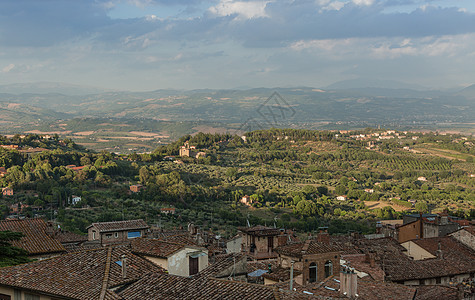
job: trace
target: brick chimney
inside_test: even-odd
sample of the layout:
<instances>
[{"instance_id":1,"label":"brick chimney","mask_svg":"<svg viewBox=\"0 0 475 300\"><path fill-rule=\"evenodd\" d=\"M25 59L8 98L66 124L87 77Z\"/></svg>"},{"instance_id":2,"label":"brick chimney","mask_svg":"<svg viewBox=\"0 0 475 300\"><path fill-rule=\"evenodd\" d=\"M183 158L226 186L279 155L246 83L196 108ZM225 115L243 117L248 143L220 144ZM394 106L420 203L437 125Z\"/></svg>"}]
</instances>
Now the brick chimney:
<instances>
[{"instance_id":1,"label":"brick chimney","mask_svg":"<svg viewBox=\"0 0 475 300\"><path fill-rule=\"evenodd\" d=\"M317 241L323 243L330 244L330 239L327 228L325 227L321 227L320 229L319 227L319 232L317 236Z\"/></svg>"},{"instance_id":2,"label":"brick chimney","mask_svg":"<svg viewBox=\"0 0 475 300\"><path fill-rule=\"evenodd\" d=\"M369 264L371 268L374 268L375 266L375 254L373 253L366 253L365 256L365 262Z\"/></svg>"},{"instance_id":3,"label":"brick chimney","mask_svg":"<svg viewBox=\"0 0 475 300\"><path fill-rule=\"evenodd\" d=\"M340 293L345 296L349 298L353 298L356 297L357 293L357 275L353 269L347 267L342 271L340 273Z\"/></svg>"}]
</instances>

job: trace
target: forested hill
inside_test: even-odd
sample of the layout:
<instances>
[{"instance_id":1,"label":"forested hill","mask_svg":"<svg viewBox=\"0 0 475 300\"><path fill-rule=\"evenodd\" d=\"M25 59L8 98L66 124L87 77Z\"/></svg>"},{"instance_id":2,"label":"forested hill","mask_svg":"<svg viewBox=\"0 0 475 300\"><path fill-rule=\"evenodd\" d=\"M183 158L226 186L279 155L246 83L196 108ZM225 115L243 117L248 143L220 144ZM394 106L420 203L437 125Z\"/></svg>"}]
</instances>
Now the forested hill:
<instances>
[{"instance_id":1,"label":"forested hill","mask_svg":"<svg viewBox=\"0 0 475 300\"><path fill-rule=\"evenodd\" d=\"M182 225L189 221L227 235L233 234L237 226L244 226L248 219L251 224L274 224L303 231L314 231L320 226L330 226L331 232L346 232L350 230L373 232L375 220L397 218L407 211L440 211L446 209L460 217L474 217L475 199L475 140L464 136L368 129L361 131L323 131L284 129L271 129L245 133L241 136L199 133L193 136L185 136L170 145L158 147L154 153L119 155L107 152L96 153L76 150L73 145L46 150L34 155L7 148L0 148L0 166L7 170L0 180L0 186L13 188L16 195L3 197L0 207L5 217L11 204L23 202L38 209L25 212L31 216L37 214L56 219L71 230L83 231L90 222L139 218L167 227ZM178 156L180 147L186 142L207 155L198 158ZM160 215L160 208L176 207L177 215ZM142 184L145 189L138 193L130 193L130 184ZM246 195L250 196L253 203L249 208L238 201ZM73 195L82 197L78 203L69 202ZM7 163L4 157L16 158ZM28 136L17 141L20 145Z\"/></svg>"}]
</instances>

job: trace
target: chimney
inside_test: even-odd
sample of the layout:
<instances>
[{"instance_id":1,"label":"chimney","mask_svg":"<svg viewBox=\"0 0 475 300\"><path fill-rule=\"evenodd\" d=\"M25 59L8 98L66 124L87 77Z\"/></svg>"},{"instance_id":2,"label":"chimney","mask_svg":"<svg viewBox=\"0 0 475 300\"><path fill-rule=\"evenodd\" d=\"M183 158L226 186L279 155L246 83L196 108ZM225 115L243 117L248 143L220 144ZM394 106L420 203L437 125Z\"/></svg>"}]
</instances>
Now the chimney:
<instances>
[{"instance_id":1,"label":"chimney","mask_svg":"<svg viewBox=\"0 0 475 300\"><path fill-rule=\"evenodd\" d=\"M122 278L127 278L127 259L125 254L121 256L122 270Z\"/></svg>"},{"instance_id":2,"label":"chimney","mask_svg":"<svg viewBox=\"0 0 475 300\"><path fill-rule=\"evenodd\" d=\"M371 268L374 268L375 266L375 257L374 253L366 253L365 256L365 262L369 264Z\"/></svg>"},{"instance_id":3,"label":"chimney","mask_svg":"<svg viewBox=\"0 0 475 300\"><path fill-rule=\"evenodd\" d=\"M330 238L326 227L321 227L320 229L319 227L319 232L317 236L317 241L322 243L329 244L330 244Z\"/></svg>"},{"instance_id":4,"label":"chimney","mask_svg":"<svg viewBox=\"0 0 475 300\"><path fill-rule=\"evenodd\" d=\"M438 259L443 259L443 253L441 248L441 244L439 241L438 246L438 250L436 251L436 255Z\"/></svg>"},{"instance_id":5,"label":"chimney","mask_svg":"<svg viewBox=\"0 0 475 300\"><path fill-rule=\"evenodd\" d=\"M355 270L347 267L341 272L340 273L340 293L345 296L349 298L353 298L356 297L357 293L357 274L353 271Z\"/></svg>"}]
</instances>

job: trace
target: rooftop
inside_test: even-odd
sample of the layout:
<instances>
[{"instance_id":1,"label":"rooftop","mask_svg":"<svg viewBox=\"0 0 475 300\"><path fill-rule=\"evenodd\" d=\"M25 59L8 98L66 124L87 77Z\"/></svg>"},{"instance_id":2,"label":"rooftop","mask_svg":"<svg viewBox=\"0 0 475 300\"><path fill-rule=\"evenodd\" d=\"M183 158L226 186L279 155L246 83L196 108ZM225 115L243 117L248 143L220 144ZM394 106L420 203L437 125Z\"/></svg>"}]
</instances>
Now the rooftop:
<instances>
[{"instance_id":1,"label":"rooftop","mask_svg":"<svg viewBox=\"0 0 475 300\"><path fill-rule=\"evenodd\" d=\"M156 273L151 273L146 275L141 279L126 288L118 294L125 299L155 299L182 300L191 299L228 299L276 299L275 294L275 289L271 287L246 283L237 281L231 281L206 277L193 277L189 278L171 275Z\"/></svg>"},{"instance_id":2,"label":"rooftop","mask_svg":"<svg viewBox=\"0 0 475 300\"><path fill-rule=\"evenodd\" d=\"M255 236L271 236L280 235L282 231L280 229L258 225L257 226L251 227L243 227L239 228L239 230L247 234Z\"/></svg>"},{"instance_id":3,"label":"rooftop","mask_svg":"<svg viewBox=\"0 0 475 300\"><path fill-rule=\"evenodd\" d=\"M184 244L176 243L154 239L142 238L135 238L131 243L132 251L137 254L146 255L165 258L186 247L188 247Z\"/></svg>"},{"instance_id":4,"label":"rooftop","mask_svg":"<svg viewBox=\"0 0 475 300\"><path fill-rule=\"evenodd\" d=\"M340 247L326 243L313 240L306 240L305 242L293 243L278 247L275 251L280 254L286 255L294 257L302 257L302 255L316 254L321 253L338 252L342 250Z\"/></svg>"},{"instance_id":5,"label":"rooftop","mask_svg":"<svg viewBox=\"0 0 475 300\"><path fill-rule=\"evenodd\" d=\"M107 222L103 222L93 223L88 227L86 228L94 227L100 232L121 231L130 230L134 230L147 229L150 227L141 219L136 220L117 221Z\"/></svg>"},{"instance_id":6,"label":"rooftop","mask_svg":"<svg viewBox=\"0 0 475 300\"><path fill-rule=\"evenodd\" d=\"M163 273L163 269L131 253L127 247L120 246L112 248L104 248L68 254L48 259L11 267L0 268L0 285L28 289L41 294L53 295L73 299L99 299L102 293L114 300L113 293L107 289L136 280L151 272L156 274ZM117 263L124 254L127 258L127 278L122 278L122 267Z\"/></svg>"},{"instance_id":7,"label":"rooftop","mask_svg":"<svg viewBox=\"0 0 475 300\"><path fill-rule=\"evenodd\" d=\"M19 241L12 241L12 245L24 249L31 255L37 255L42 254L63 252L66 251L59 241L49 236L46 232L47 223L43 219L37 218L33 219L24 219L6 220L0 221L0 231L11 231L24 233L24 235Z\"/></svg>"}]
</instances>

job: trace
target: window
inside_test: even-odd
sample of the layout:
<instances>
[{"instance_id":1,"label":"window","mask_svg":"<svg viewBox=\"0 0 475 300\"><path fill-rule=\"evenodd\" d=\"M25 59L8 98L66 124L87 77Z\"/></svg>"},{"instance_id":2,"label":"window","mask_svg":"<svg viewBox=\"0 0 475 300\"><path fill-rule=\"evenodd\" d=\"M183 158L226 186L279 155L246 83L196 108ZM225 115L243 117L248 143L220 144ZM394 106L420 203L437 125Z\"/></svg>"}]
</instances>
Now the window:
<instances>
[{"instance_id":1,"label":"window","mask_svg":"<svg viewBox=\"0 0 475 300\"><path fill-rule=\"evenodd\" d=\"M141 237L141 232L139 231L130 231L132 232L128 232L128 237L129 239L134 238Z\"/></svg>"},{"instance_id":2,"label":"window","mask_svg":"<svg viewBox=\"0 0 475 300\"><path fill-rule=\"evenodd\" d=\"M332 260L331 262L330 260L325 263L325 278L330 276L333 275L333 267Z\"/></svg>"},{"instance_id":3,"label":"window","mask_svg":"<svg viewBox=\"0 0 475 300\"><path fill-rule=\"evenodd\" d=\"M114 235L115 238L118 238L119 235L118 232L115 232Z\"/></svg>"},{"instance_id":4,"label":"window","mask_svg":"<svg viewBox=\"0 0 475 300\"><path fill-rule=\"evenodd\" d=\"M0 292L0 300L11 300L11 296L10 295L2 294Z\"/></svg>"},{"instance_id":5,"label":"window","mask_svg":"<svg viewBox=\"0 0 475 300\"><path fill-rule=\"evenodd\" d=\"M317 264L314 262L310 264L309 269L309 282L316 282L317 280Z\"/></svg>"},{"instance_id":6,"label":"window","mask_svg":"<svg viewBox=\"0 0 475 300\"><path fill-rule=\"evenodd\" d=\"M94 230L92 233L92 239L95 240L96 238L96 233Z\"/></svg>"},{"instance_id":7,"label":"window","mask_svg":"<svg viewBox=\"0 0 475 300\"><path fill-rule=\"evenodd\" d=\"M436 284L441 284L441 277L437 277L436 280Z\"/></svg>"},{"instance_id":8,"label":"window","mask_svg":"<svg viewBox=\"0 0 475 300\"><path fill-rule=\"evenodd\" d=\"M108 239L112 238L112 234L106 234L106 238Z\"/></svg>"},{"instance_id":9,"label":"window","mask_svg":"<svg viewBox=\"0 0 475 300\"><path fill-rule=\"evenodd\" d=\"M199 264L198 257L193 258L193 257L190 256L189 259L189 274L190 276L198 273L199 269Z\"/></svg>"},{"instance_id":10,"label":"window","mask_svg":"<svg viewBox=\"0 0 475 300\"><path fill-rule=\"evenodd\" d=\"M420 279L419 281L419 285L425 285L425 283L424 279Z\"/></svg>"}]
</instances>

